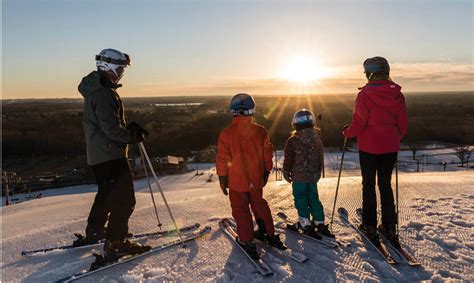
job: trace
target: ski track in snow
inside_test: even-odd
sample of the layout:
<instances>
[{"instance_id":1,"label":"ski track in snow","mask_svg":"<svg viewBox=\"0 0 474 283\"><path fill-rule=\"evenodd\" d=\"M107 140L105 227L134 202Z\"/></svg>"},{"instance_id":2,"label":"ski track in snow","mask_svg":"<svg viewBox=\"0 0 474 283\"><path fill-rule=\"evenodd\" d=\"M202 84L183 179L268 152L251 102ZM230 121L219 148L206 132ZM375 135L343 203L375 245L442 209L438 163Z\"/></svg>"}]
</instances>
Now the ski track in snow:
<instances>
[{"instance_id":1,"label":"ski track in snow","mask_svg":"<svg viewBox=\"0 0 474 283\"><path fill-rule=\"evenodd\" d=\"M192 173L162 177L160 181L178 224L183 225L199 222L202 226L211 225L213 229L209 235L187 244L187 248L175 247L107 270L86 278L79 282L161 282L170 281L193 282L266 282L285 281L289 282L364 281L412 281L429 280L439 282L455 280L474 281L474 232L474 191L473 172L412 173L399 175L401 236L411 252L422 262L422 267L411 267L402 262L399 266L391 267L349 227L342 224L336 212L333 227L340 239L353 243L349 248L329 249L285 231L282 236L293 250L305 253L310 259L305 263L298 263L280 256L270 249L264 248L264 258L275 272L274 276L262 277L248 260L218 228L218 219L231 216L228 198L222 195L216 181L206 182L208 175L196 176ZM50 282L87 269L92 261L91 251L100 252L101 247L69 251L61 251L24 258L20 256L20 251L71 243L74 232L83 232L87 217L94 195L94 186L85 186L82 194L73 188L60 189L50 196L2 208L2 282ZM138 233L158 230L157 223L145 180L140 180L136 182L137 193L137 205L130 221L130 231ZM292 218L296 217L290 185L284 182L275 182L273 175L265 190L265 195L275 216L278 211L283 211ZM336 208L342 206L348 210L350 217L354 217L356 209L361 206L361 178L357 176L346 176L342 176ZM326 222L330 220L337 178L324 178L318 184L319 195L326 211ZM160 217L165 229L173 227L156 187L154 188ZM139 241L153 245L173 240L174 236Z\"/></svg>"}]
</instances>

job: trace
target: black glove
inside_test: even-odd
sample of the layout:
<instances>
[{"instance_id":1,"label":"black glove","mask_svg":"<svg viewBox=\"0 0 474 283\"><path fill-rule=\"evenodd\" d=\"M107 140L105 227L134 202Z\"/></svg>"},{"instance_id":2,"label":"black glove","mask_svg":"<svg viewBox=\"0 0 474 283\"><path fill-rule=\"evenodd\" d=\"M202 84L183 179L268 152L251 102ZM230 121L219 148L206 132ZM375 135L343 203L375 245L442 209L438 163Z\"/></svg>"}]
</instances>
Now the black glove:
<instances>
[{"instance_id":1,"label":"black glove","mask_svg":"<svg viewBox=\"0 0 474 283\"><path fill-rule=\"evenodd\" d=\"M149 136L149 132L142 127L137 123L136 122L132 122L126 126L126 129L129 130L132 136L132 143L137 143L142 142L146 139L145 138Z\"/></svg>"},{"instance_id":2,"label":"black glove","mask_svg":"<svg viewBox=\"0 0 474 283\"><path fill-rule=\"evenodd\" d=\"M271 171L264 171L263 177L263 181L264 181L263 185L264 187L267 183L269 178L270 172Z\"/></svg>"},{"instance_id":3,"label":"black glove","mask_svg":"<svg viewBox=\"0 0 474 283\"><path fill-rule=\"evenodd\" d=\"M222 191L225 194L223 195L228 195L227 186L228 188L228 176L219 176L219 181L220 187Z\"/></svg>"},{"instance_id":4,"label":"black glove","mask_svg":"<svg viewBox=\"0 0 474 283\"><path fill-rule=\"evenodd\" d=\"M317 171L315 175L315 180L316 184L320 179L321 177L321 171Z\"/></svg>"},{"instance_id":5,"label":"black glove","mask_svg":"<svg viewBox=\"0 0 474 283\"><path fill-rule=\"evenodd\" d=\"M289 183L293 182L292 181L291 173L289 172L283 171L283 176L285 180Z\"/></svg>"}]
</instances>

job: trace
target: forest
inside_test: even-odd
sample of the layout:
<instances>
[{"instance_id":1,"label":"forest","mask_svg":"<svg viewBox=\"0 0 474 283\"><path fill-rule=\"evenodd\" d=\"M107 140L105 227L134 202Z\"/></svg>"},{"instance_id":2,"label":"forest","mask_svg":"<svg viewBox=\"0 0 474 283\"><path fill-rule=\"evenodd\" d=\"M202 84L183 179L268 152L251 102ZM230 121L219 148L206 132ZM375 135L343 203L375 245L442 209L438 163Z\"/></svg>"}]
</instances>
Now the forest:
<instances>
[{"instance_id":1,"label":"forest","mask_svg":"<svg viewBox=\"0 0 474 283\"><path fill-rule=\"evenodd\" d=\"M85 161L85 145L82 124L83 99L39 99L37 100L2 100L2 127L3 165L7 167L21 160L78 160L79 164ZM228 107L231 96L170 97L123 98L127 118L129 122L135 121L141 124L151 133L145 144L148 150L153 156L174 155L189 157L195 152L215 146L220 131L230 123L232 119ZM277 149L282 149L291 131L291 118L295 111L302 108L308 108L316 114L321 114L318 125L322 130L323 143L327 147L341 147L343 139L341 133L343 126L350 123L355 98L355 94L307 95L256 96L257 112L254 120L267 128L272 142ZM409 133L403 142L412 143L427 141L437 141L461 144L474 144L474 92L451 92L447 93L405 93L409 117ZM137 147L130 147L133 155Z\"/></svg>"}]
</instances>

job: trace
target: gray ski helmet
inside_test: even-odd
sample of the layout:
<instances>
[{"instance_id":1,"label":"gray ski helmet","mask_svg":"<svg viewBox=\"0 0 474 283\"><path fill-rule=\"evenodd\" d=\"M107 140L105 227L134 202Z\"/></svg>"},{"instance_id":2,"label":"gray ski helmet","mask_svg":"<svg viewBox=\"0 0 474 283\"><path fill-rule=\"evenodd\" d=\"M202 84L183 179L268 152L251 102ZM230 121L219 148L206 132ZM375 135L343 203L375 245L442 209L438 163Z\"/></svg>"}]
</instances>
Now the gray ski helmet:
<instances>
[{"instance_id":1,"label":"gray ski helmet","mask_svg":"<svg viewBox=\"0 0 474 283\"><path fill-rule=\"evenodd\" d=\"M109 48L103 50L97 55L95 57L96 65L99 70L106 71L111 71L120 79L123 75L125 68L131 65L131 61L129 55L114 49Z\"/></svg>"},{"instance_id":2,"label":"gray ski helmet","mask_svg":"<svg viewBox=\"0 0 474 283\"><path fill-rule=\"evenodd\" d=\"M378 56L370 58L369 58L364 61L363 65L364 69L364 73L365 73L369 76L379 74L387 75L387 77L390 73L390 67L388 62L385 58Z\"/></svg>"},{"instance_id":3,"label":"gray ski helmet","mask_svg":"<svg viewBox=\"0 0 474 283\"><path fill-rule=\"evenodd\" d=\"M292 122L293 127L297 128L296 127L297 125L301 125L305 124L310 126L314 126L315 122L315 117L313 113L309 110L305 109L301 109L301 110L296 111L293 117Z\"/></svg>"},{"instance_id":4,"label":"gray ski helmet","mask_svg":"<svg viewBox=\"0 0 474 283\"><path fill-rule=\"evenodd\" d=\"M249 116L254 114L255 110L255 102L253 98L253 97L248 94L244 93L239 93L234 96L231 100L230 105L231 112L233 116Z\"/></svg>"}]
</instances>

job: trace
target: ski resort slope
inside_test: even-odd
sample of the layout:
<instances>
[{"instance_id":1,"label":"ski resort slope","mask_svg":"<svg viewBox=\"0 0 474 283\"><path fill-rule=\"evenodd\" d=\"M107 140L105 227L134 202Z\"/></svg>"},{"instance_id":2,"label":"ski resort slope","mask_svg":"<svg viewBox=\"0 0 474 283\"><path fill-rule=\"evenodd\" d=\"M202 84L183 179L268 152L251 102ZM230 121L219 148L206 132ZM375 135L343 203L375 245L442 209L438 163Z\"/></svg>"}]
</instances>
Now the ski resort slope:
<instances>
[{"instance_id":1,"label":"ski resort slope","mask_svg":"<svg viewBox=\"0 0 474 283\"><path fill-rule=\"evenodd\" d=\"M209 235L188 244L186 248L175 247L110 269L86 278L79 282L158 282L169 281L192 282L267 282L284 281L291 282L362 281L412 281L429 280L439 282L455 280L474 281L474 171L459 171L458 172L404 173L399 175L401 237L408 248L422 263L422 267L411 267L403 263L395 267L390 266L356 234L336 216L333 228L340 239L351 242L351 247L329 249L284 231L282 238L293 250L305 253L310 259L305 263L297 263L281 256L266 248L263 258L276 273L269 277L262 277L242 253L218 228L218 219L232 216L228 200L221 192L216 181L207 182L208 174L197 176L193 173L162 177L160 181L179 226L199 222L202 226L211 225L213 229ZM93 260L92 251L99 252L100 248L88 248L79 250L59 251L27 258L20 257L21 251L72 243L74 232L83 232L90 207L94 197L95 186L79 186L44 192L46 197L2 208L2 282L51 282L88 268ZM137 203L135 211L130 220L130 231L134 233L156 231L158 227L146 181L140 180L135 183ZM278 211L283 211L291 217L296 217L290 185L282 181L276 182L273 175L265 190L265 195L275 216ZM347 208L351 217L355 217L355 209L361 206L361 178L357 176L342 177L337 205ZM319 191L328 221L331 213L337 178L324 178L319 183ZM153 185L163 229L173 228L158 191ZM165 237L141 241L152 245L177 239L175 237Z\"/></svg>"}]
</instances>

